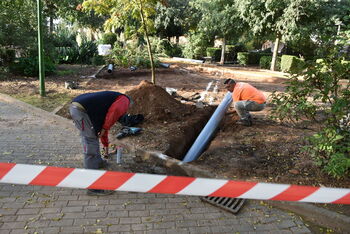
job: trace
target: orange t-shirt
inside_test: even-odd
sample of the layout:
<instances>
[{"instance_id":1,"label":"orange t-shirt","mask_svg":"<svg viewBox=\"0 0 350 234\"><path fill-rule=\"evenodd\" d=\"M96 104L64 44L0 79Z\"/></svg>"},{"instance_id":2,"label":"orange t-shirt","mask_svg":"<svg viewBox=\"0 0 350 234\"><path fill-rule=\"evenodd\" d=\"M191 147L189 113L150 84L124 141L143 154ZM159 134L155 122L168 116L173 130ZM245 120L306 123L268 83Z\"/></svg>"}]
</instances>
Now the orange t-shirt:
<instances>
[{"instance_id":1,"label":"orange t-shirt","mask_svg":"<svg viewBox=\"0 0 350 234\"><path fill-rule=\"evenodd\" d=\"M263 93L251 85L247 83L241 82L237 82L232 94L232 99L233 97L234 102L245 100L249 100L254 101L260 104L264 103L266 102L266 98Z\"/></svg>"}]
</instances>

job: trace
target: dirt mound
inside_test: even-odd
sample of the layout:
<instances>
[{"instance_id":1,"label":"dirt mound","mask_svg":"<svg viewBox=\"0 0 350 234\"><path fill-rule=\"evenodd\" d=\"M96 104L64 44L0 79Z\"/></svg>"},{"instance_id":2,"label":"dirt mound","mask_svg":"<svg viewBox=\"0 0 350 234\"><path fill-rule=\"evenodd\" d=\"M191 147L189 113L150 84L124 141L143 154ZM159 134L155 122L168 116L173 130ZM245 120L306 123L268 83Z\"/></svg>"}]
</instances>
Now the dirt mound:
<instances>
[{"instance_id":1,"label":"dirt mound","mask_svg":"<svg viewBox=\"0 0 350 234\"><path fill-rule=\"evenodd\" d=\"M197 108L193 105L183 104L165 91L163 88L146 81L143 81L135 88L125 93L133 99L134 104L129 110L129 114L143 114L146 120L139 126L143 128L142 134L136 137L123 139L124 143L128 143L132 145L136 143L138 147L146 150L159 151L167 155L181 160L193 143L199 133L209 119L215 108L211 106L203 108ZM111 130L112 135L118 132L117 126Z\"/></svg>"},{"instance_id":2,"label":"dirt mound","mask_svg":"<svg viewBox=\"0 0 350 234\"><path fill-rule=\"evenodd\" d=\"M149 120L162 122L172 120L179 120L185 116L189 115L196 110L195 106L186 105L181 103L164 90L162 87L155 85L150 82L144 80L135 88L125 93L133 99L134 105L129 109L129 113L134 114L144 114L145 120Z\"/></svg>"}]
</instances>

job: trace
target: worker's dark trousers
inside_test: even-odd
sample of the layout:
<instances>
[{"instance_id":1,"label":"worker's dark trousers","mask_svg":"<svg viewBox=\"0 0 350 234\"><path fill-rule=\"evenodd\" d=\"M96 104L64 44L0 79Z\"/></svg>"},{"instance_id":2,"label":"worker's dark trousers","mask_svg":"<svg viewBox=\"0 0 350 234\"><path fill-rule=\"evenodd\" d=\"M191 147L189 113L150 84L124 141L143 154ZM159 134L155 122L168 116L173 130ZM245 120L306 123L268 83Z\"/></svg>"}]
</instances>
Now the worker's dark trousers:
<instances>
[{"instance_id":1,"label":"worker's dark trousers","mask_svg":"<svg viewBox=\"0 0 350 234\"><path fill-rule=\"evenodd\" d=\"M260 111L264 109L266 104L260 104L254 101L246 100L244 101L239 101L234 103L234 107L236 111L240 118L245 120L249 119L250 115L249 111Z\"/></svg>"},{"instance_id":2,"label":"worker's dark trousers","mask_svg":"<svg viewBox=\"0 0 350 234\"><path fill-rule=\"evenodd\" d=\"M70 113L76 128L80 131L81 141L83 147L84 159L84 168L89 169L98 169L102 164L103 160L101 157L100 151L99 140L95 133L92 123L87 113L81 110L72 104L70 107Z\"/></svg>"}]
</instances>

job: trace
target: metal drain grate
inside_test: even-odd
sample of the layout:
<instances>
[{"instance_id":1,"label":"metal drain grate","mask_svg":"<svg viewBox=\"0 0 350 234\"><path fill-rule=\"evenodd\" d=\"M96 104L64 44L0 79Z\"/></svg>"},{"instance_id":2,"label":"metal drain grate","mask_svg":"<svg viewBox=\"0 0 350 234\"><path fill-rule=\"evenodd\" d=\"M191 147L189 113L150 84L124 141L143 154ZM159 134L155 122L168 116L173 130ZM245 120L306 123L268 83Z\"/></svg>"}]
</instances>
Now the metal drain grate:
<instances>
[{"instance_id":1,"label":"metal drain grate","mask_svg":"<svg viewBox=\"0 0 350 234\"><path fill-rule=\"evenodd\" d=\"M213 197L205 196L207 197L202 197L201 200L224 209L230 212L235 214L239 212L240 209L246 200L238 198L220 197Z\"/></svg>"}]
</instances>

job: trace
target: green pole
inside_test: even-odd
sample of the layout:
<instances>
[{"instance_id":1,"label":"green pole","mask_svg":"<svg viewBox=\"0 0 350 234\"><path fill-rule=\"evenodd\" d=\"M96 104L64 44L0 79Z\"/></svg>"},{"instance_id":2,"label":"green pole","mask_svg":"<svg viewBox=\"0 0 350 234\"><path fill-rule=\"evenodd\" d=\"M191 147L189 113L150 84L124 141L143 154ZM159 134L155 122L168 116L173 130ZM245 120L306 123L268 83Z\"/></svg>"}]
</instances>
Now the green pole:
<instances>
[{"instance_id":1,"label":"green pole","mask_svg":"<svg viewBox=\"0 0 350 234\"><path fill-rule=\"evenodd\" d=\"M39 70L40 90L40 94L41 96L45 96L45 70L44 63L43 48L42 29L42 5L41 0L37 0L37 8L38 28L38 52L39 66Z\"/></svg>"}]
</instances>

